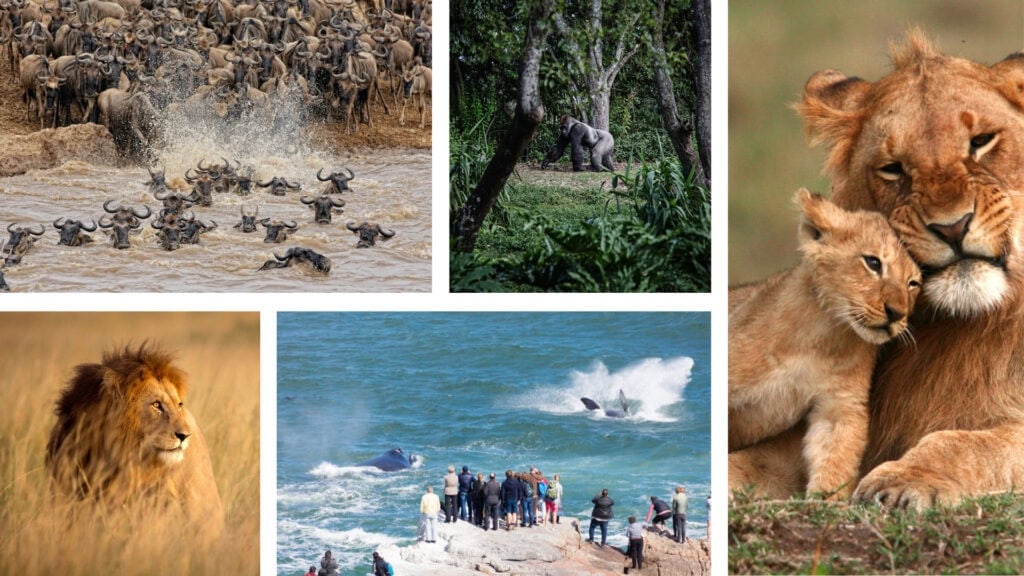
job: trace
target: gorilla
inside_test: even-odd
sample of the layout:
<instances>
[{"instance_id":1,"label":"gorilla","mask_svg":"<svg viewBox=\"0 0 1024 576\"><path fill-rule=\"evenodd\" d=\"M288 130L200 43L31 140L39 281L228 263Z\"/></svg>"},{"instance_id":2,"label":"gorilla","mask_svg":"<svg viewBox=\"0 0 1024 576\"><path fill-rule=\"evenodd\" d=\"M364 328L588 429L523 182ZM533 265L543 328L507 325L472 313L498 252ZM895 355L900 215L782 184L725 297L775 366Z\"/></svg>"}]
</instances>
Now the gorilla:
<instances>
[{"instance_id":1,"label":"gorilla","mask_svg":"<svg viewBox=\"0 0 1024 576\"><path fill-rule=\"evenodd\" d=\"M549 163L559 160L562 156L567 145L571 142L572 148L571 157L574 171L581 171L583 167L583 147L589 148L591 152L591 170L598 171L605 169L613 171L612 159L614 146L614 139L610 132L594 128L567 115L562 115L560 123L560 135L555 145L550 149L542 163L541 168L546 168Z\"/></svg>"}]
</instances>

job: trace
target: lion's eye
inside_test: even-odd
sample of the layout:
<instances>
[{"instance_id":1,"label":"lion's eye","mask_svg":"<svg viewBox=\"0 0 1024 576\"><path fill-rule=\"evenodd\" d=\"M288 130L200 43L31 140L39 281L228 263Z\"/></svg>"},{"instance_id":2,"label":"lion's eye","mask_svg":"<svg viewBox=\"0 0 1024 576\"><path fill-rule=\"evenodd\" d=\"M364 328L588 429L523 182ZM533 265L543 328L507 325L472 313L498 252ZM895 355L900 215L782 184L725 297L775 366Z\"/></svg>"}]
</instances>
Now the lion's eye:
<instances>
[{"instance_id":1,"label":"lion's eye","mask_svg":"<svg viewBox=\"0 0 1024 576\"><path fill-rule=\"evenodd\" d=\"M897 180L904 175L902 164L899 162L891 162L879 168L878 173L881 178L886 180L893 181Z\"/></svg>"},{"instance_id":2,"label":"lion's eye","mask_svg":"<svg viewBox=\"0 0 1024 576\"><path fill-rule=\"evenodd\" d=\"M993 148L995 144L998 141L997 134L993 133L982 133L971 138L969 142L970 147L969 152L976 160Z\"/></svg>"},{"instance_id":3,"label":"lion's eye","mask_svg":"<svg viewBox=\"0 0 1024 576\"><path fill-rule=\"evenodd\" d=\"M178 405L179 411L182 411L184 407L184 406L183 402L179 402Z\"/></svg>"},{"instance_id":4,"label":"lion's eye","mask_svg":"<svg viewBox=\"0 0 1024 576\"><path fill-rule=\"evenodd\" d=\"M920 281L915 279L911 279L908 284L911 289L915 289L920 287L921 285Z\"/></svg>"},{"instance_id":5,"label":"lion's eye","mask_svg":"<svg viewBox=\"0 0 1024 576\"><path fill-rule=\"evenodd\" d=\"M159 401L154 401L151 405L153 406L152 407L159 411L163 411L163 407L161 402Z\"/></svg>"},{"instance_id":6,"label":"lion's eye","mask_svg":"<svg viewBox=\"0 0 1024 576\"><path fill-rule=\"evenodd\" d=\"M874 256L864 255L863 260L867 267L872 271L880 274L882 270L882 263L880 259Z\"/></svg>"}]
</instances>

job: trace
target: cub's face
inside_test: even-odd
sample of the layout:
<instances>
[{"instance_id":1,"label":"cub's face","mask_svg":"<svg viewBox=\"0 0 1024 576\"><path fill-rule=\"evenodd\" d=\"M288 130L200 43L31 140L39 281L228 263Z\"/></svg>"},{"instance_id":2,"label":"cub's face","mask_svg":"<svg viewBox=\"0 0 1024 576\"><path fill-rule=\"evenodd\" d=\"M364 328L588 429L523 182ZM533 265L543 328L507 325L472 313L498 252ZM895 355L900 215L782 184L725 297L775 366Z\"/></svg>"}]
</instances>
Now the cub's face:
<instances>
[{"instance_id":1,"label":"cub's face","mask_svg":"<svg viewBox=\"0 0 1024 576\"><path fill-rule=\"evenodd\" d=\"M795 194L794 201L801 207L800 247L804 260L801 266L809 268L811 286L821 306L840 322L846 324L861 338L869 343L880 344L904 333L921 286L920 271L884 217L877 212L844 210L821 196L802 189Z\"/></svg>"},{"instance_id":2,"label":"cub's face","mask_svg":"<svg viewBox=\"0 0 1024 576\"><path fill-rule=\"evenodd\" d=\"M878 210L887 215L913 258L921 265L924 278L923 299L933 309L954 317L972 317L989 313L1008 303L1020 284L1021 223L1024 146L1024 60L1014 56L990 68L962 60L912 51L896 59L897 70L875 84L847 78L834 72L818 73L808 82L803 110L813 130L828 131L836 137L830 167L835 177L834 200L845 207Z\"/></svg>"},{"instance_id":3,"label":"cub's face","mask_svg":"<svg viewBox=\"0 0 1024 576\"><path fill-rule=\"evenodd\" d=\"M184 401L173 384L157 380L150 377L135 407L138 412L141 431L142 452L143 460L153 463L168 466L176 465L184 460L184 453L188 446L192 431L187 418L188 413L184 406Z\"/></svg>"},{"instance_id":4,"label":"cub's face","mask_svg":"<svg viewBox=\"0 0 1024 576\"><path fill-rule=\"evenodd\" d=\"M828 240L833 243L814 255L814 283L819 298L838 319L850 326L859 337L870 343L881 344L904 333L908 326L908 319L921 288L921 275L917 266L900 244L894 232L879 214L858 213L847 228L836 228Z\"/></svg>"}]
</instances>

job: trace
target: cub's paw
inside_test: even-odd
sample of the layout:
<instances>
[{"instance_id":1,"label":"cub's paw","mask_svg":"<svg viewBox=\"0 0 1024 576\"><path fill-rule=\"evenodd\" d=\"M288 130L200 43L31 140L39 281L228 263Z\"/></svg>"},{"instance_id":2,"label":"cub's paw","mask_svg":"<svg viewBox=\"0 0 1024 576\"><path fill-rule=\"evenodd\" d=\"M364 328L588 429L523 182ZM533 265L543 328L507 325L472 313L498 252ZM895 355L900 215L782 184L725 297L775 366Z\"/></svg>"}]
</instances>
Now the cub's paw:
<instances>
[{"instance_id":1,"label":"cub's paw","mask_svg":"<svg viewBox=\"0 0 1024 576\"><path fill-rule=\"evenodd\" d=\"M964 493L957 483L926 468L910 466L897 461L891 461L878 466L862 479L853 494L853 500L877 503L887 507L909 509L920 512L930 507L955 505L962 500Z\"/></svg>"}]
</instances>

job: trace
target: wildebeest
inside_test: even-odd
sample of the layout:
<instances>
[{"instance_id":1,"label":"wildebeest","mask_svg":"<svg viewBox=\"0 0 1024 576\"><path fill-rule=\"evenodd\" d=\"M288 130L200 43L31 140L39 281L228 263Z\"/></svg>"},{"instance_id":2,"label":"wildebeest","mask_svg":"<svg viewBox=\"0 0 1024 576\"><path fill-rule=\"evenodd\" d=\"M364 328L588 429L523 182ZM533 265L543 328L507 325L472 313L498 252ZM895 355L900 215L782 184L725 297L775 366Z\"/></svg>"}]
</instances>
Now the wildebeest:
<instances>
[{"instance_id":1,"label":"wildebeest","mask_svg":"<svg viewBox=\"0 0 1024 576\"><path fill-rule=\"evenodd\" d=\"M195 169L199 174L196 176L190 176L192 169L187 169L184 176L186 181L194 186L192 192L186 199L201 206L207 207L212 206L212 195L216 182L220 177L220 173L209 169L202 168L202 162L200 162L200 168Z\"/></svg>"},{"instance_id":2,"label":"wildebeest","mask_svg":"<svg viewBox=\"0 0 1024 576\"><path fill-rule=\"evenodd\" d=\"M82 221L61 217L53 222L54 227L60 230L60 237L57 245L63 245L71 247L76 247L93 242L92 237L84 232L93 232L97 229L96 222L92 221L91 227Z\"/></svg>"},{"instance_id":3,"label":"wildebeest","mask_svg":"<svg viewBox=\"0 0 1024 576\"><path fill-rule=\"evenodd\" d=\"M152 142L158 135L158 114L148 95L143 92L128 93L117 88L110 88L100 93L97 100L99 109L105 125L113 137L119 151L124 156L135 158L145 157L151 154L150 149Z\"/></svg>"},{"instance_id":4,"label":"wildebeest","mask_svg":"<svg viewBox=\"0 0 1024 576\"><path fill-rule=\"evenodd\" d=\"M431 68L419 64L403 74L402 93L403 101L399 121L400 125L404 126L404 119L405 109L410 99L415 97L421 117L419 128L424 128L425 122L427 102L430 97L432 88L432 73Z\"/></svg>"},{"instance_id":5,"label":"wildebeest","mask_svg":"<svg viewBox=\"0 0 1024 576\"><path fill-rule=\"evenodd\" d=\"M347 183L354 179L354 173L349 168L345 168L341 171L334 171L324 178L323 174L323 167L317 173L316 177L319 181L332 183L323 189L322 194L341 193L345 191L351 191ZM343 173L346 171L348 172L348 177Z\"/></svg>"},{"instance_id":6,"label":"wildebeest","mask_svg":"<svg viewBox=\"0 0 1024 576\"><path fill-rule=\"evenodd\" d=\"M147 169L150 175L150 180L144 183L149 188L149 192L154 195L158 200L164 200L157 195L166 192L165 169L163 169L158 172L154 172L148 168Z\"/></svg>"},{"instance_id":7,"label":"wildebeest","mask_svg":"<svg viewBox=\"0 0 1024 576\"><path fill-rule=\"evenodd\" d=\"M181 242L185 244L200 244L200 235L217 229L218 225L215 221L211 220L209 224L195 218L195 214L191 214L184 220L185 224L182 230L182 235Z\"/></svg>"},{"instance_id":8,"label":"wildebeest","mask_svg":"<svg viewBox=\"0 0 1024 576\"><path fill-rule=\"evenodd\" d=\"M99 224L100 228L108 229L115 248L120 249L126 249L130 247L129 234L138 232L141 228L141 220L148 218L152 213L151 209L143 204L146 214L142 214L134 208L119 206L113 209L109 206L115 200L108 200L103 205L104 210L113 216L100 218Z\"/></svg>"},{"instance_id":9,"label":"wildebeest","mask_svg":"<svg viewBox=\"0 0 1024 576\"><path fill-rule=\"evenodd\" d=\"M156 199L162 201L163 207L158 215L158 219L164 219L171 215L180 215L187 209L193 206L195 202L190 197L186 197L174 192L166 191L154 194Z\"/></svg>"},{"instance_id":10,"label":"wildebeest","mask_svg":"<svg viewBox=\"0 0 1024 576\"><path fill-rule=\"evenodd\" d=\"M289 233L294 232L299 228L295 221L288 222L279 220L272 220L269 218L260 219L258 223L266 229L266 236L263 243L280 243L286 240Z\"/></svg>"},{"instance_id":11,"label":"wildebeest","mask_svg":"<svg viewBox=\"0 0 1024 576\"><path fill-rule=\"evenodd\" d=\"M172 251L179 249L182 242L181 236L186 223L184 219L174 215L172 215L165 219L156 219L150 225L157 230L157 238L160 245L164 250Z\"/></svg>"},{"instance_id":12,"label":"wildebeest","mask_svg":"<svg viewBox=\"0 0 1024 576\"><path fill-rule=\"evenodd\" d=\"M38 237L44 234L45 230L42 225L38 225L38 231L32 228L17 226L17 223L10 223L7 228L10 235L6 245L0 253L11 256L16 256L19 260L32 246Z\"/></svg>"},{"instance_id":13,"label":"wildebeest","mask_svg":"<svg viewBox=\"0 0 1024 576\"><path fill-rule=\"evenodd\" d=\"M306 263L310 265L315 271L325 275L329 273L331 268L331 260L325 256L310 249L302 247L294 247L288 249L283 257L274 252L275 260L267 260L258 271L279 268L283 268L297 264Z\"/></svg>"},{"instance_id":14,"label":"wildebeest","mask_svg":"<svg viewBox=\"0 0 1024 576\"><path fill-rule=\"evenodd\" d=\"M344 211L341 209L346 203L342 198L335 198L326 194L322 194L317 197L307 196L300 197L300 201L304 204L309 205L314 211L314 219L317 224L330 224L332 220L332 213L336 212L340 214Z\"/></svg>"},{"instance_id":15,"label":"wildebeest","mask_svg":"<svg viewBox=\"0 0 1024 576\"><path fill-rule=\"evenodd\" d=\"M255 211L251 214L247 213L244 205L240 208L241 216L241 221L233 227L244 233L256 232L257 224L256 218L260 207L257 204Z\"/></svg>"},{"instance_id":16,"label":"wildebeest","mask_svg":"<svg viewBox=\"0 0 1024 576\"><path fill-rule=\"evenodd\" d=\"M3 271L0 265L0 292L10 292L10 288L8 284L7 284L5 280Z\"/></svg>"},{"instance_id":17,"label":"wildebeest","mask_svg":"<svg viewBox=\"0 0 1024 576\"><path fill-rule=\"evenodd\" d=\"M256 182L258 187L265 188L269 188L269 193L278 196L285 196L288 189L297 190L301 189L301 185L297 183L290 183L283 177L276 177L276 176L265 182Z\"/></svg>"},{"instance_id":18,"label":"wildebeest","mask_svg":"<svg viewBox=\"0 0 1024 576\"><path fill-rule=\"evenodd\" d=\"M359 237L357 244L357 248L368 248L376 245L376 240L379 236L383 240L387 240L394 236L395 232L391 230L385 230L378 224L371 224L367 222L363 222L357 225L353 222L348 222L345 227Z\"/></svg>"}]
</instances>

